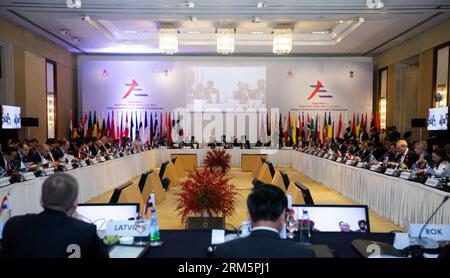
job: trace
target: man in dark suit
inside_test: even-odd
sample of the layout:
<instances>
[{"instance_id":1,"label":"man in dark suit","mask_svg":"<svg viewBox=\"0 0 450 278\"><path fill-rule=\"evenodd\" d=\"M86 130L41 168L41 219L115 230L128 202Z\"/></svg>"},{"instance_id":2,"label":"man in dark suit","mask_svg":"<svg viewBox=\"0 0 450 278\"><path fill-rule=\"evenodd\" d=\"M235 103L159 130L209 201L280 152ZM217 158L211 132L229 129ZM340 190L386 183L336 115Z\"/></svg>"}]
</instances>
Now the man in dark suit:
<instances>
[{"instance_id":1,"label":"man in dark suit","mask_svg":"<svg viewBox=\"0 0 450 278\"><path fill-rule=\"evenodd\" d=\"M408 148L408 143L404 140L399 140L396 142L396 146L397 154L393 161L389 162L389 165L395 167L401 167L402 163L403 165L404 163L409 170L419 158L419 156Z\"/></svg>"},{"instance_id":2,"label":"man in dark suit","mask_svg":"<svg viewBox=\"0 0 450 278\"><path fill-rule=\"evenodd\" d=\"M18 162L16 159L17 157L18 149L14 147L5 147L3 151L3 155L0 160L0 167L3 168L6 172L10 173L18 170L19 167Z\"/></svg>"},{"instance_id":3,"label":"man in dark suit","mask_svg":"<svg viewBox=\"0 0 450 278\"><path fill-rule=\"evenodd\" d=\"M83 222L72 217L77 207L78 186L77 182L72 176L62 173L57 173L47 178L42 186L41 204L45 211L38 214L30 214L14 217L8 220L3 228L2 256L9 258L27 257L40 258L63 258L72 257L91 258L108 257L108 253L106 248L102 243L97 235L95 225Z\"/></svg>"},{"instance_id":4,"label":"man in dark suit","mask_svg":"<svg viewBox=\"0 0 450 278\"><path fill-rule=\"evenodd\" d=\"M315 254L312 250L292 242L280 238L280 233L286 220L287 198L282 190L272 185L257 186L248 197L247 204L251 222L252 230L251 234L247 237L234 240L218 245L215 250L215 256L222 258L314 258Z\"/></svg>"}]
</instances>

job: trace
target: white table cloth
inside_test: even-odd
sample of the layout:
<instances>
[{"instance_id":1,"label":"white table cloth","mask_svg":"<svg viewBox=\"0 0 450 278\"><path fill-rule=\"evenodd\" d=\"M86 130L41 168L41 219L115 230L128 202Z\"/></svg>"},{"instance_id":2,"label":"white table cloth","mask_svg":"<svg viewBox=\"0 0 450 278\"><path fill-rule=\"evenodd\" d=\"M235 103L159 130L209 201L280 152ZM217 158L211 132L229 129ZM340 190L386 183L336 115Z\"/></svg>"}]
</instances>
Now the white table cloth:
<instances>
[{"instance_id":1,"label":"white table cloth","mask_svg":"<svg viewBox=\"0 0 450 278\"><path fill-rule=\"evenodd\" d=\"M79 203L85 202L110 190L127 181L156 166L156 151L153 150L127 156L114 160L107 161L93 165L65 172L76 178L79 184ZM41 194L41 188L44 181L47 177L41 177L27 181L0 188L0 197L8 195L11 216L29 213L36 213L42 210L39 201Z\"/></svg>"},{"instance_id":2,"label":"white table cloth","mask_svg":"<svg viewBox=\"0 0 450 278\"><path fill-rule=\"evenodd\" d=\"M393 177L363 169L350 166L299 152L292 151L292 167L302 173L314 180L327 186L354 201L363 204L368 205L371 210L400 226L407 228L410 223L424 223L441 202L448 193L422 184ZM447 202L436 214L431 223L446 224L450 224L450 202Z\"/></svg>"}]
</instances>

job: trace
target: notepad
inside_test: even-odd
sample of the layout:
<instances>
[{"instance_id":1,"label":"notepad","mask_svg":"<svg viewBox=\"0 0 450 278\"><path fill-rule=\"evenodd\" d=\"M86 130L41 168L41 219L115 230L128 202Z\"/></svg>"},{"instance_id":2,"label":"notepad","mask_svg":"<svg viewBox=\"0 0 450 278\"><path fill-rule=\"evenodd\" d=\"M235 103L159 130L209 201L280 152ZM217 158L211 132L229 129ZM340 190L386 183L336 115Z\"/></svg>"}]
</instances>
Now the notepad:
<instances>
[{"instance_id":1,"label":"notepad","mask_svg":"<svg viewBox=\"0 0 450 278\"><path fill-rule=\"evenodd\" d=\"M218 244L222 244L225 240L225 230L219 229L212 229L211 244L213 245Z\"/></svg>"}]
</instances>

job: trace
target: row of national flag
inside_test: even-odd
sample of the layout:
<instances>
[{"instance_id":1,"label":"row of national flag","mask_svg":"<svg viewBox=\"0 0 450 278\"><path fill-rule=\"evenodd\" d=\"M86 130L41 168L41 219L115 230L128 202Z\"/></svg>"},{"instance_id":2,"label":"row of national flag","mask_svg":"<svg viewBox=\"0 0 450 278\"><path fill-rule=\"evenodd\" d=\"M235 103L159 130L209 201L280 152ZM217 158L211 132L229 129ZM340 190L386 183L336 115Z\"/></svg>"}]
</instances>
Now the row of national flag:
<instances>
[{"instance_id":1,"label":"row of national flag","mask_svg":"<svg viewBox=\"0 0 450 278\"><path fill-rule=\"evenodd\" d=\"M179 136L189 137L189 127L184 131L182 125L182 117L180 113L170 112L164 112L116 110L104 113L92 111L81 113L77 123L75 123L73 113L70 113L69 126L69 138L81 138L109 136L113 139L121 139L128 136L132 141L139 136L142 142L149 143L154 136L159 140L165 135L169 141L176 141ZM369 128L375 128L379 133L380 129L379 113L372 115L370 123L367 114L361 113L345 114L341 113L321 112L313 114L302 112L289 112L283 116L281 113L266 113L259 113L258 128L258 139L262 142L267 142L271 140L275 143L281 141L283 137L287 141L290 137L293 143L297 143L297 138L301 136L304 140L315 139L324 141L328 138L344 137L345 129L349 127L352 134L358 138L363 131L369 132Z\"/></svg>"},{"instance_id":2,"label":"row of national flag","mask_svg":"<svg viewBox=\"0 0 450 278\"><path fill-rule=\"evenodd\" d=\"M184 132L180 124L180 114L172 112L157 112L137 110L139 111L117 110L103 113L92 111L81 113L77 123L75 123L72 111L70 112L69 127L69 138L80 138L100 137L107 136L112 138L113 140L118 139L122 141L123 137L128 137L133 140L139 137L142 142L149 143L154 136L159 140L165 135L170 142L179 135L182 136Z\"/></svg>"},{"instance_id":3,"label":"row of national flag","mask_svg":"<svg viewBox=\"0 0 450 278\"><path fill-rule=\"evenodd\" d=\"M284 128L281 119L283 118L281 113L279 117L279 139L283 138L287 141L291 137L293 144L297 143L297 138L300 137L306 140L313 139L325 141L328 138L344 137L345 130L350 126L351 133L358 138L364 131L368 133L370 128L375 128L379 133L380 129L380 124L378 112L376 113L375 117L372 115L370 123L367 113L355 113L352 115L352 119L347 122L344 128L344 121L342 113L332 115L332 112L317 113L314 115L302 112L297 114L294 112L288 112L287 116L284 117Z\"/></svg>"}]
</instances>

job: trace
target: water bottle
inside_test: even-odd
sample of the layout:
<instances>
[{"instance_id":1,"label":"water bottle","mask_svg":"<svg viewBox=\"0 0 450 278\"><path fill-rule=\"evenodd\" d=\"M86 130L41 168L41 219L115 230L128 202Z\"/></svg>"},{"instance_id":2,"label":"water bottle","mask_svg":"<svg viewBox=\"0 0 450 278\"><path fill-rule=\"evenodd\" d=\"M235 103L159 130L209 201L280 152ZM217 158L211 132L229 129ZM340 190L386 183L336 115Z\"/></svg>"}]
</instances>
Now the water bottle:
<instances>
[{"instance_id":1,"label":"water bottle","mask_svg":"<svg viewBox=\"0 0 450 278\"><path fill-rule=\"evenodd\" d=\"M299 241L303 243L310 243L311 235L311 224L307 210L303 210L303 213L301 218L301 222L299 226Z\"/></svg>"},{"instance_id":2,"label":"water bottle","mask_svg":"<svg viewBox=\"0 0 450 278\"><path fill-rule=\"evenodd\" d=\"M151 210L150 227L150 241L152 246L157 245L159 245L158 244L160 240L160 236L156 211L153 207Z\"/></svg>"}]
</instances>

